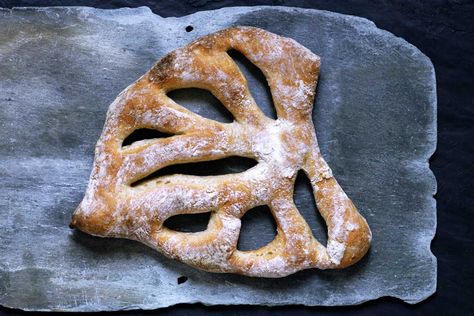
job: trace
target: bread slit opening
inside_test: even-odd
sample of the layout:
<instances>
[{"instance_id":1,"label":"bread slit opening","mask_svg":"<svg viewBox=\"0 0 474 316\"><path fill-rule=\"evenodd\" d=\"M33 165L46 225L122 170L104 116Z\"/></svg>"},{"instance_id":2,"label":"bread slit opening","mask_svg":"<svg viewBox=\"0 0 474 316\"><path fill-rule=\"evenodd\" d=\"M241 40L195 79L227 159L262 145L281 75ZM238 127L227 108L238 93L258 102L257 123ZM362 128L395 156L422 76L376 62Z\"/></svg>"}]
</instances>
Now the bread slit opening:
<instances>
[{"instance_id":1,"label":"bread slit opening","mask_svg":"<svg viewBox=\"0 0 474 316\"><path fill-rule=\"evenodd\" d=\"M241 219L241 229L237 246L237 250L246 251L256 250L267 245L275 239L277 232L277 226L274 218L268 206L264 205L249 209Z\"/></svg>"},{"instance_id":2,"label":"bread slit opening","mask_svg":"<svg viewBox=\"0 0 474 316\"><path fill-rule=\"evenodd\" d=\"M314 236L322 245L326 246L328 238L328 228L323 218L317 208L313 193L313 189L310 181L304 172L301 169L298 173L295 183L294 190L294 195L293 199L298 210L310 227Z\"/></svg>"},{"instance_id":3,"label":"bread slit opening","mask_svg":"<svg viewBox=\"0 0 474 316\"><path fill-rule=\"evenodd\" d=\"M224 123L229 123L233 122L234 118L232 114L227 109L212 93L205 89L193 88L184 88L182 89L178 89L172 90L167 93L167 96L173 100L174 102L203 117Z\"/></svg>"},{"instance_id":4,"label":"bread slit opening","mask_svg":"<svg viewBox=\"0 0 474 316\"><path fill-rule=\"evenodd\" d=\"M247 80L250 92L256 103L264 114L268 117L273 119L277 119L277 113L273 101L271 92L266 78L262 71L241 53L234 49L232 49L226 52L233 59L244 76Z\"/></svg>"},{"instance_id":5,"label":"bread slit opening","mask_svg":"<svg viewBox=\"0 0 474 316\"><path fill-rule=\"evenodd\" d=\"M131 186L133 187L153 181L161 181L163 177L178 174L182 175L205 176L213 176L230 174L241 173L257 165L257 161L253 159L239 156L232 156L226 158L210 161L197 162L178 164L171 165L160 169L145 177L132 183Z\"/></svg>"},{"instance_id":6,"label":"bread slit opening","mask_svg":"<svg viewBox=\"0 0 474 316\"><path fill-rule=\"evenodd\" d=\"M207 213L189 214L181 214L173 216L167 219L163 224L166 228L176 231L181 232L185 232L189 233L205 231L207 228L210 218L212 212L205 212Z\"/></svg>"},{"instance_id":7,"label":"bread slit opening","mask_svg":"<svg viewBox=\"0 0 474 316\"><path fill-rule=\"evenodd\" d=\"M155 129L144 128L140 128L135 130L123 140L122 144L122 148L128 146L130 146L139 141L147 140L152 139L164 138L173 136L173 134L169 134L161 132Z\"/></svg>"}]
</instances>

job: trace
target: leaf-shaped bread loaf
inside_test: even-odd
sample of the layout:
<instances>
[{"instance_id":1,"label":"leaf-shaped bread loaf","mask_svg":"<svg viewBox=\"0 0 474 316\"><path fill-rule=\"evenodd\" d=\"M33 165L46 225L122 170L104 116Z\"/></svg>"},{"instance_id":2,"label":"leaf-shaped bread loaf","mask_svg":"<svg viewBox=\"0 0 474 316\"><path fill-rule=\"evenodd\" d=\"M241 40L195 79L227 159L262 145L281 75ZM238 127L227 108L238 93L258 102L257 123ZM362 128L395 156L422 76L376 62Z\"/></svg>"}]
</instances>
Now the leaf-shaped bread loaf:
<instances>
[{"instance_id":1,"label":"leaf-shaped bread loaf","mask_svg":"<svg viewBox=\"0 0 474 316\"><path fill-rule=\"evenodd\" d=\"M204 270L216 272L227 272L260 277L282 277L307 268L342 268L357 262L367 252L371 239L371 233L367 223L338 184L320 153L311 116L320 63L319 57L294 41L254 27L235 27L205 36L180 49L173 51L155 64L152 69L123 91L110 106L103 131L96 147L94 166L84 199L73 214L71 226L93 235L133 239L142 242L167 256ZM259 164L244 172L219 176L172 175L142 182L137 186L131 184L164 167L176 164L215 160L232 156L254 158ZM242 217L248 210L260 205L268 205L277 224L277 236L268 245L253 251L239 251L237 247ZM201 117L176 103L166 95L170 90L191 87L209 90L236 118L233 123L222 123ZM328 227L328 242L326 248L315 239L308 224L298 211L293 200L294 181L299 170L303 170L311 181L317 206ZM227 52L230 48L239 51L261 70L267 79L278 117L275 121L265 116L252 98L245 78ZM162 225L166 219L177 214L202 213L213 211L206 231L186 233L171 230ZM136 142L122 148L122 141L134 131L142 128L154 129L174 136Z\"/></svg>"}]
</instances>

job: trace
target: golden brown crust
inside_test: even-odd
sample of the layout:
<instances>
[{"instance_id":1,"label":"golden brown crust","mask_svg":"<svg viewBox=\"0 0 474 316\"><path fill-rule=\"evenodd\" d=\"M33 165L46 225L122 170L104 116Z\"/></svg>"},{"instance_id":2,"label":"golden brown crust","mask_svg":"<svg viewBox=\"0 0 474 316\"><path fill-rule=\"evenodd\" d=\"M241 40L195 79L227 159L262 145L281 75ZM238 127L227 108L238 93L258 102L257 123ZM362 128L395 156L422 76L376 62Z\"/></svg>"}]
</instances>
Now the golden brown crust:
<instances>
[{"instance_id":1,"label":"golden brown crust","mask_svg":"<svg viewBox=\"0 0 474 316\"><path fill-rule=\"evenodd\" d=\"M320 154L311 117L312 107L320 63L319 57L292 40L253 27L237 27L224 30L201 38L165 56L151 70L122 92L110 106L103 132L97 144L93 171L84 199L74 213L71 226L96 236L129 238L142 242L170 257L207 271L228 272L261 277L281 277L306 268L342 268L357 262L367 252L371 239L371 232L366 222L333 177L330 169ZM218 159L230 156L242 156L257 159L258 165L244 172L230 175L201 177L181 175L173 175L151 180L136 186L130 184L168 165ZM236 249L241 223L240 219L246 211L259 205L268 205L277 223L277 236L271 243L255 251L240 251ZM210 90L236 118L233 123L225 124L204 118L175 103L165 95L168 91L186 87L195 87ZM297 210L293 200L294 181L299 170L304 170L311 181L317 205L328 226L328 243L326 248L316 240L306 222ZM265 116L255 103L248 89L246 80L234 62L226 52L230 49L237 49L265 73L279 119L273 120ZM183 233L170 230L162 225L167 218L177 214L203 213L213 211L207 231L195 233ZM140 128L152 128L175 136L137 142L122 148L122 141L135 130Z\"/></svg>"}]
</instances>

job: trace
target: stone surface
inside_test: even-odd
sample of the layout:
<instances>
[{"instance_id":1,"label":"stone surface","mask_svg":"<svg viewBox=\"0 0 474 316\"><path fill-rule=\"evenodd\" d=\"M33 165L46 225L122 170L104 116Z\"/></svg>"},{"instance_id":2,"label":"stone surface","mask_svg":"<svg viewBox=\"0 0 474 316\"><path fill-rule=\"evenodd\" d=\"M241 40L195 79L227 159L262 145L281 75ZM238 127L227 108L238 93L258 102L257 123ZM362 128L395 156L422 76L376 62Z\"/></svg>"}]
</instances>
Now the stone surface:
<instances>
[{"instance_id":1,"label":"stone surface","mask_svg":"<svg viewBox=\"0 0 474 316\"><path fill-rule=\"evenodd\" d=\"M436 226L435 190L436 182L427 162L436 147L436 100L434 70L428 58L405 41L377 28L369 20L322 11L277 7L241 7L202 12L179 18L161 18L146 8L107 10L77 8L59 8L0 10L0 176L0 305L29 310L53 310L86 311L144 308L149 309L189 302L202 302L206 304L266 304L344 305L356 304L383 296L393 296L414 304L431 295L436 290L436 259L429 250ZM96 238L68 229L70 216L82 197L91 169L94 145L101 131L108 106L118 93L150 68L160 57L200 36L232 25L253 25L296 40L323 58L313 117L321 149L339 182L368 221L373 233L373 245L367 256L355 266L339 271L306 270L282 279L256 279L233 275L202 272L167 258L141 244L126 240ZM244 219L241 246L248 250L273 237L272 223L266 211L252 213ZM295 202L319 238L324 240L323 225L315 209L307 181L300 176L296 185ZM222 119L226 116L207 94L178 91L172 97L204 116ZM256 101L271 116L271 104L259 74L236 57L248 78ZM185 283L177 284L179 276L189 277ZM233 161L228 169L239 168L239 162ZM189 24L194 28L190 33L184 30Z\"/></svg>"}]
</instances>

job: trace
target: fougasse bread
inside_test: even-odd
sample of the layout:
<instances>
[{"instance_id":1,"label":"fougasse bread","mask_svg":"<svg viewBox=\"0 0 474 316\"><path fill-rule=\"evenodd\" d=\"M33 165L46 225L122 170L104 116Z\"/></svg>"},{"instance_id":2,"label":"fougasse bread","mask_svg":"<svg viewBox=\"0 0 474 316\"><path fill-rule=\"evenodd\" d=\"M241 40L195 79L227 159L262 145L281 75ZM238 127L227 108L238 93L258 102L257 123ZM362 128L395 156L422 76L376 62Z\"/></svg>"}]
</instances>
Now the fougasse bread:
<instances>
[{"instance_id":1,"label":"fougasse bread","mask_svg":"<svg viewBox=\"0 0 474 316\"><path fill-rule=\"evenodd\" d=\"M206 271L233 273L256 277L282 277L307 268L331 269L347 267L361 259L368 250L371 240L371 232L367 223L337 182L319 150L312 118L313 103L320 66L320 58L293 40L253 27L233 27L202 37L162 58L145 74L122 92L110 106L103 131L96 146L94 165L85 197L73 214L71 226L96 236L126 238L141 242L169 257ZM170 165L215 160L238 155L254 159L259 163L244 172L217 176L168 175L133 184L160 169ZM277 226L276 238L264 247L251 251L241 251L237 249L242 217L249 209L266 204L271 211ZM166 95L172 90L191 87L209 90L231 112L235 120L231 123L223 123L202 117L176 103ZM310 179L318 209L327 224L328 240L326 247L318 241L296 207L293 198L295 178L301 169ZM261 70L267 79L278 118L272 119L264 115L250 93L246 79L227 52L232 49L237 50ZM212 211L206 231L191 233L174 231L162 225L166 219L179 214L204 213ZM122 147L123 140L134 131L142 128L154 129L172 136L139 141Z\"/></svg>"}]
</instances>

